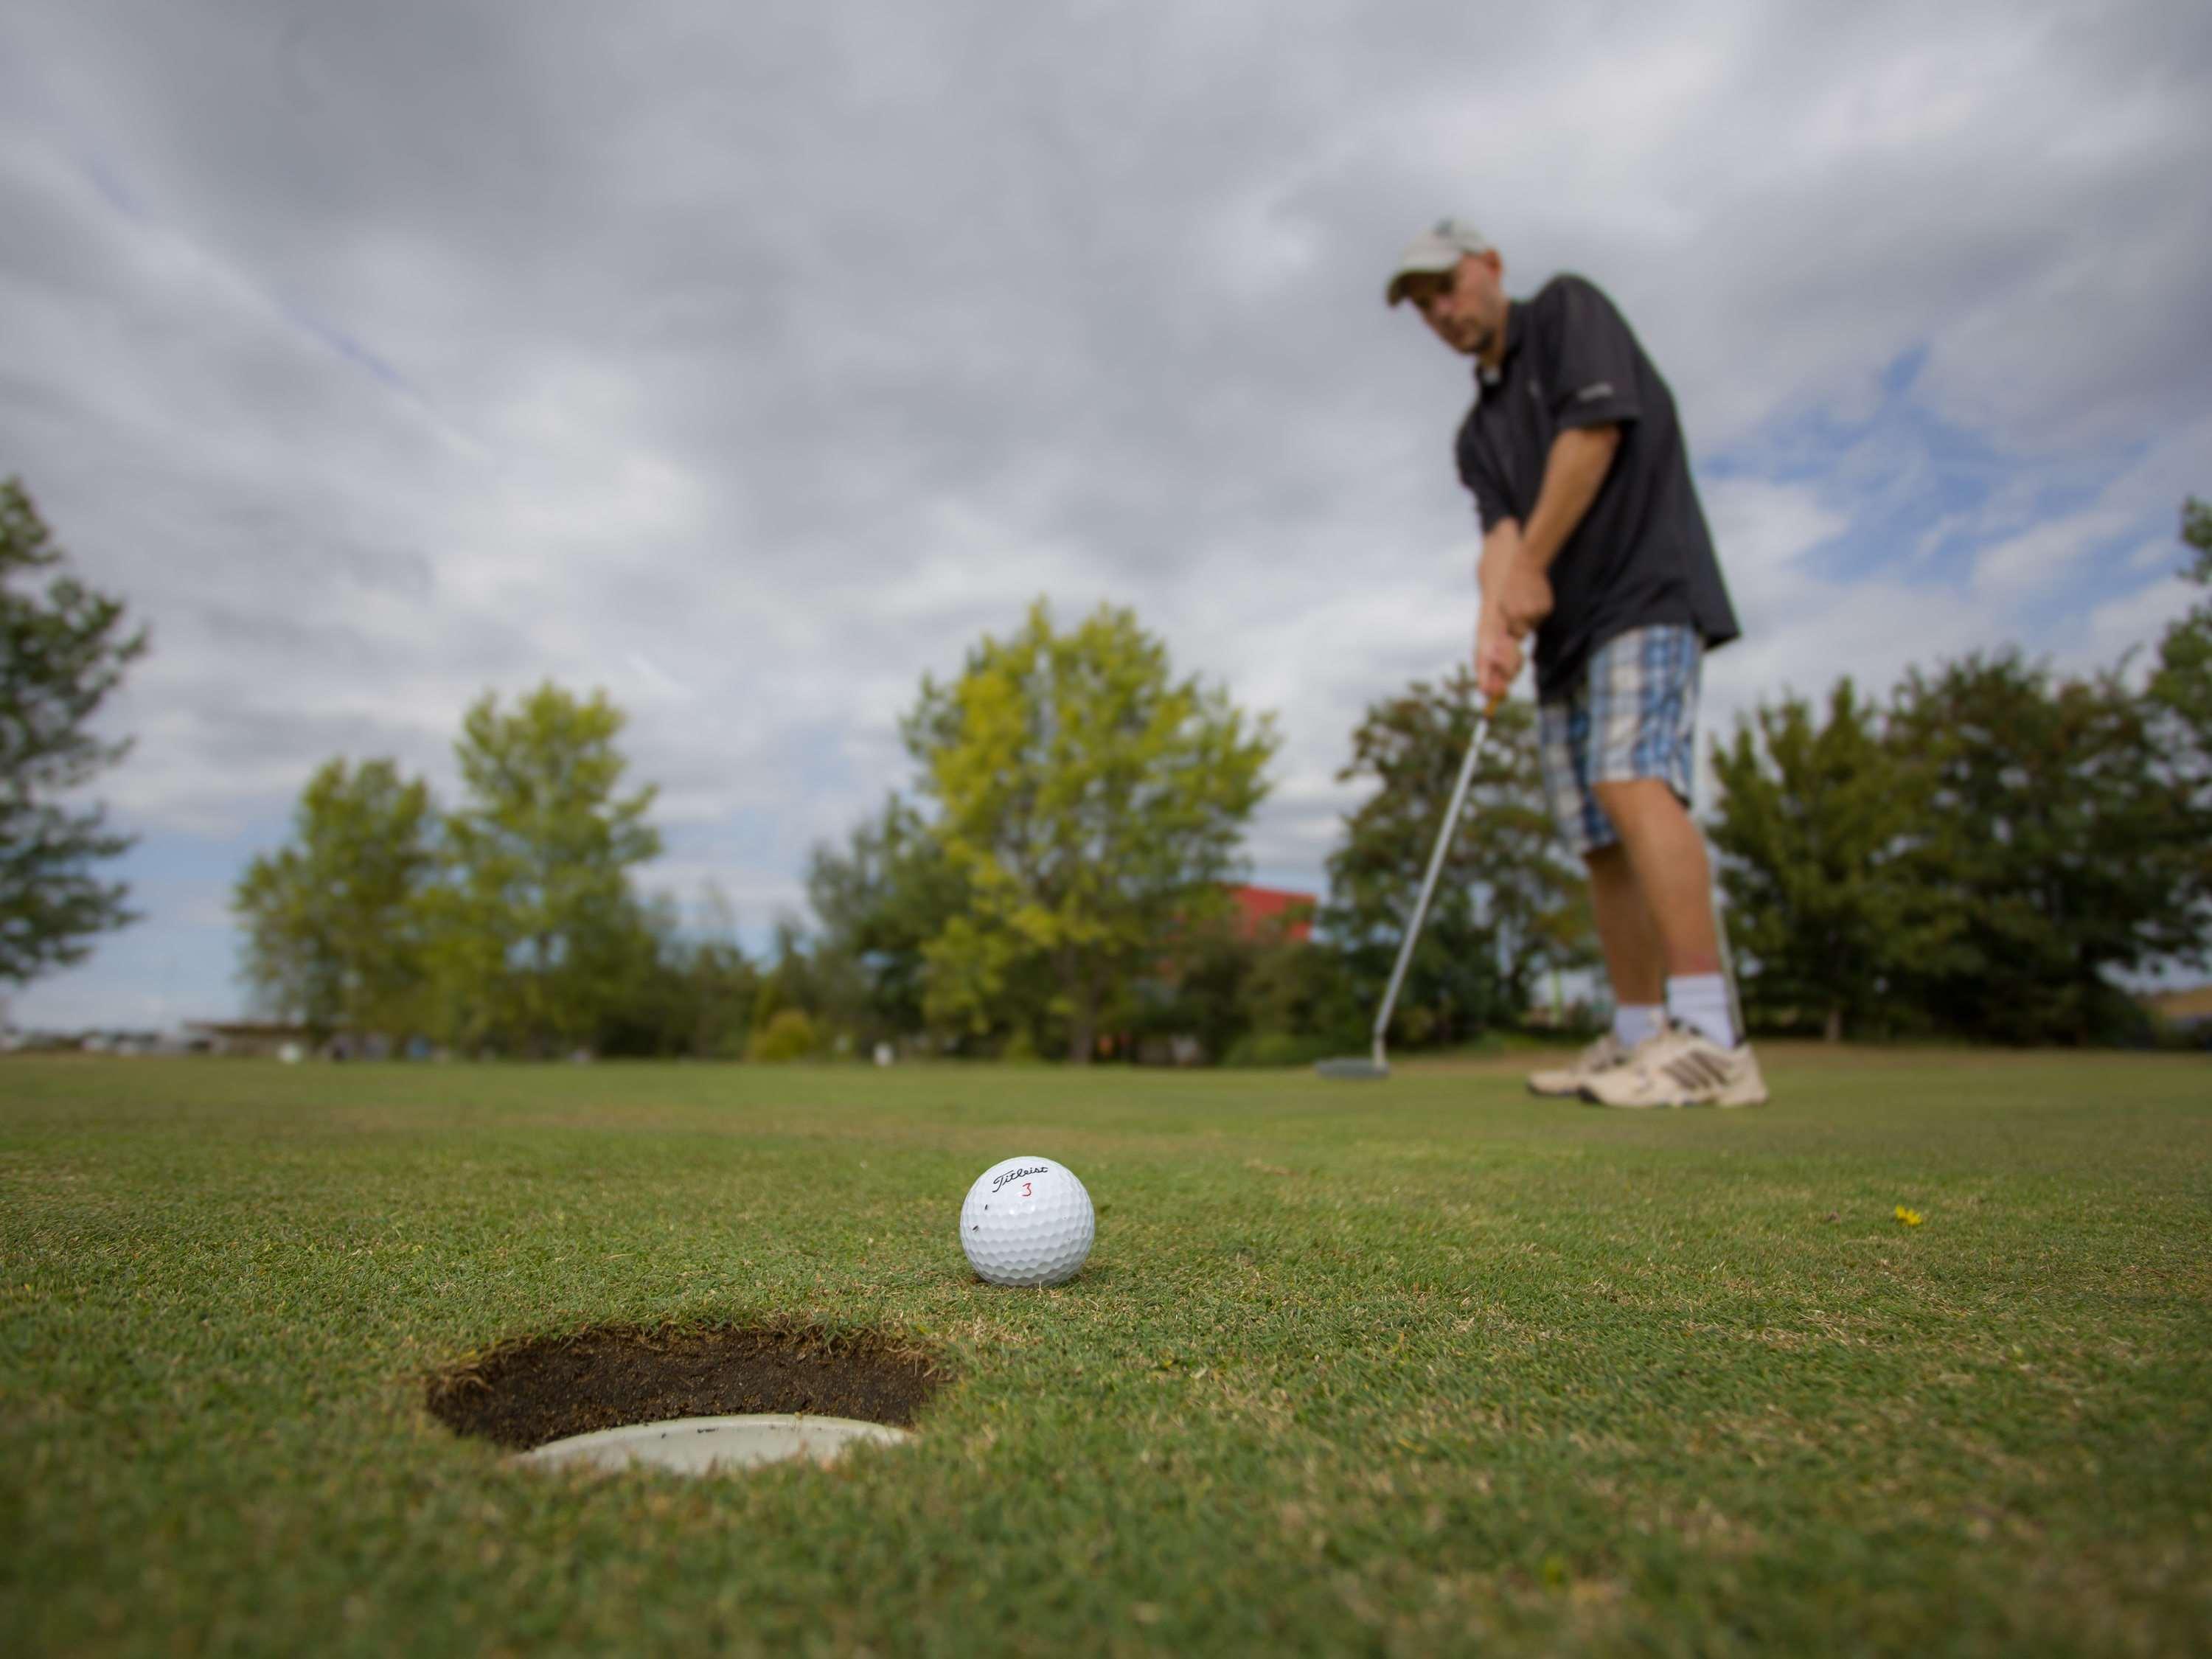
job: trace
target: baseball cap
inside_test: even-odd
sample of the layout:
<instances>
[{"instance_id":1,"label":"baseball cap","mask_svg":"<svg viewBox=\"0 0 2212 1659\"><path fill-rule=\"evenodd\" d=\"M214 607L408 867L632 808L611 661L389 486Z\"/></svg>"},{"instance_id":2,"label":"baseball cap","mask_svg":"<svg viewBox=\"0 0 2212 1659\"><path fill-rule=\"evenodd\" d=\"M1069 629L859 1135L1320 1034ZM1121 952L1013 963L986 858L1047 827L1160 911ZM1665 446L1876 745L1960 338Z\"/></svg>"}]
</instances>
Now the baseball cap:
<instances>
[{"instance_id":1,"label":"baseball cap","mask_svg":"<svg viewBox=\"0 0 2212 1659\"><path fill-rule=\"evenodd\" d=\"M1405 248L1386 291L1387 302L1394 307L1404 298L1403 280L1409 276L1442 274L1454 270L1464 255L1488 252L1491 246L1473 226L1460 219L1445 217L1414 238Z\"/></svg>"}]
</instances>

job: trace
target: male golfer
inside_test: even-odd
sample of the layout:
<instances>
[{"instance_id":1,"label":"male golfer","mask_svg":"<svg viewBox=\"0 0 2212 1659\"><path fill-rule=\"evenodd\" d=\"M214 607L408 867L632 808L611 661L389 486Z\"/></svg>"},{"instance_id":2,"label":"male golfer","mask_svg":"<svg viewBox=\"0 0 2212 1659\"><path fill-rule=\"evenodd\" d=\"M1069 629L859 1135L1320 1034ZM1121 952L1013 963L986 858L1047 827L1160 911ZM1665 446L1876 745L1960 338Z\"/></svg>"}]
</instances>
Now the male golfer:
<instances>
[{"instance_id":1,"label":"male golfer","mask_svg":"<svg viewBox=\"0 0 2212 1659\"><path fill-rule=\"evenodd\" d=\"M1505 296L1499 254L1466 222L1447 218L1409 244L1387 287L1389 304L1409 301L1446 346L1474 360L1478 395L1457 435L1457 464L1483 525L1475 669L1483 696L1501 696L1516 676L1534 633L1544 784L1559 828L1589 868L1595 919L1616 1003L1615 1025L1569 1066L1530 1078L1532 1090L1620 1107L1760 1104L1767 1096L1756 1061L1734 1021L1719 954L1705 841L1689 813L1701 655L1739 634L1692 481L1671 393L1616 308L1593 284L1572 276L1558 276L1527 301Z\"/></svg>"}]
</instances>

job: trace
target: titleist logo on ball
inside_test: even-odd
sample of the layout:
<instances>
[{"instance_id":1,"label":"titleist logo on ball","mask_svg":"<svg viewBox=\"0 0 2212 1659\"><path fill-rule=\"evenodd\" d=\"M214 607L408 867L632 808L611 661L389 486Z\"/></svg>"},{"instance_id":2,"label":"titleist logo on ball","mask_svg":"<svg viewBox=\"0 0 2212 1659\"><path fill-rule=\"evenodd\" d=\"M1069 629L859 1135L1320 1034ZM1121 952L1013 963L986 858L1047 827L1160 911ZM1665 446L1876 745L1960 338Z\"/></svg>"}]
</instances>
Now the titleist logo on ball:
<instances>
[{"instance_id":1,"label":"titleist logo on ball","mask_svg":"<svg viewBox=\"0 0 2212 1659\"><path fill-rule=\"evenodd\" d=\"M1048 1166L1023 1167L1003 1172L994 1180L993 1189L994 1193L1010 1182L1025 1177L1030 1177L1047 1173Z\"/></svg>"}]
</instances>

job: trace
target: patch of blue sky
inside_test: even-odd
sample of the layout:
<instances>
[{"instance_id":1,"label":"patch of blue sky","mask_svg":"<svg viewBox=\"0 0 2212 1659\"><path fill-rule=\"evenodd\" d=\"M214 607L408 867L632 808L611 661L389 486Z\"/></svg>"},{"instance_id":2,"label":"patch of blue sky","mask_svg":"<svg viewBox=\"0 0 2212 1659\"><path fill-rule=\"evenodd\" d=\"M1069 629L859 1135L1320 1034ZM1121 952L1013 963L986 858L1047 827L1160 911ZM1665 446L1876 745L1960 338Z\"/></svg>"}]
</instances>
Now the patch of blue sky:
<instances>
[{"instance_id":1,"label":"patch of blue sky","mask_svg":"<svg viewBox=\"0 0 2212 1659\"><path fill-rule=\"evenodd\" d=\"M1985 434L1936 409L1915 392L1929 349L1923 343L1896 356L1879 375L1879 396L1859 410L1819 404L1794 411L1729 449L1700 460L1700 473L1714 482L1745 478L1806 488L1844 527L1805 555L1809 569L1827 580L1844 581L1879 574L1900 583L1963 591L1970 585L1979 554L2013 534L2087 509L2146 452L2141 444L2089 452L2029 455L2010 453ZM2115 543L2140 541L2132 528Z\"/></svg>"},{"instance_id":2,"label":"patch of blue sky","mask_svg":"<svg viewBox=\"0 0 2212 1659\"><path fill-rule=\"evenodd\" d=\"M149 836L123 855L98 867L99 879L124 882L129 887L128 903L142 920L96 939L85 963L43 977L9 1000L10 1019L26 1028L79 1029L89 1027L167 1030L187 1019L236 1018L249 1002L238 975L240 935L228 908L230 891L255 852L278 845L286 832L283 822L272 820L251 825L234 837L215 837L172 831Z\"/></svg>"},{"instance_id":3,"label":"patch of blue sky","mask_svg":"<svg viewBox=\"0 0 2212 1659\"><path fill-rule=\"evenodd\" d=\"M241 1018L249 1010L251 996L239 975L240 932L228 908L230 894L252 859L290 840L289 817L273 815L246 823L234 836L210 836L171 830L148 836L99 872L102 879L125 883L140 921L97 939L86 963L46 975L9 1000L9 1017L24 1028L172 1029L181 1020ZM665 825L663 858L640 869L640 888L676 899L684 933L695 939L719 933L699 880L683 880L672 886L656 878L662 868L744 870L802 868L805 852L792 826L773 811L750 809L710 823ZM770 953L778 917L787 913L811 927L803 902L765 904L730 895L741 948L757 961Z\"/></svg>"},{"instance_id":4,"label":"patch of blue sky","mask_svg":"<svg viewBox=\"0 0 2212 1659\"><path fill-rule=\"evenodd\" d=\"M2027 640L2063 647L2094 609L2162 578L2169 568L2180 568L2183 550L2176 538L2172 564L2148 573L2132 568L2131 559L2154 532L2148 514L2118 534L2084 539L2077 556L2069 559L2053 580L2026 596L2012 611Z\"/></svg>"}]
</instances>

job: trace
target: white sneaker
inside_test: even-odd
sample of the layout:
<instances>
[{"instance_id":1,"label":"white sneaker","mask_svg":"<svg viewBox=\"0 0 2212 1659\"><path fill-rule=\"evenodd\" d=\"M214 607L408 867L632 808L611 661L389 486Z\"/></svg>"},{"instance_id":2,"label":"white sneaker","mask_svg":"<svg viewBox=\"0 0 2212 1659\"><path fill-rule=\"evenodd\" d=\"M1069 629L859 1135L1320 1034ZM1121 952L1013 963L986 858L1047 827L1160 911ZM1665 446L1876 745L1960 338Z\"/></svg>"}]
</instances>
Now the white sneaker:
<instances>
[{"instance_id":1,"label":"white sneaker","mask_svg":"<svg viewBox=\"0 0 2212 1659\"><path fill-rule=\"evenodd\" d=\"M1656 1039L1640 1045L1628 1062L1586 1079L1580 1091L1583 1100L1612 1108L1649 1109L1700 1105L1741 1107L1764 1104L1769 1095L1748 1043L1726 1049L1694 1029L1675 1026Z\"/></svg>"},{"instance_id":2,"label":"white sneaker","mask_svg":"<svg viewBox=\"0 0 2212 1659\"><path fill-rule=\"evenodd\" d=\"M1537 1071L1527 1079L1529 1093L1549 1097L1578 1097L1584 1084L1597 1074L1626 1063L1632 1052L1610 1029L1588 1045L1566 1066Z\"/></svg>"}]
</instances>

